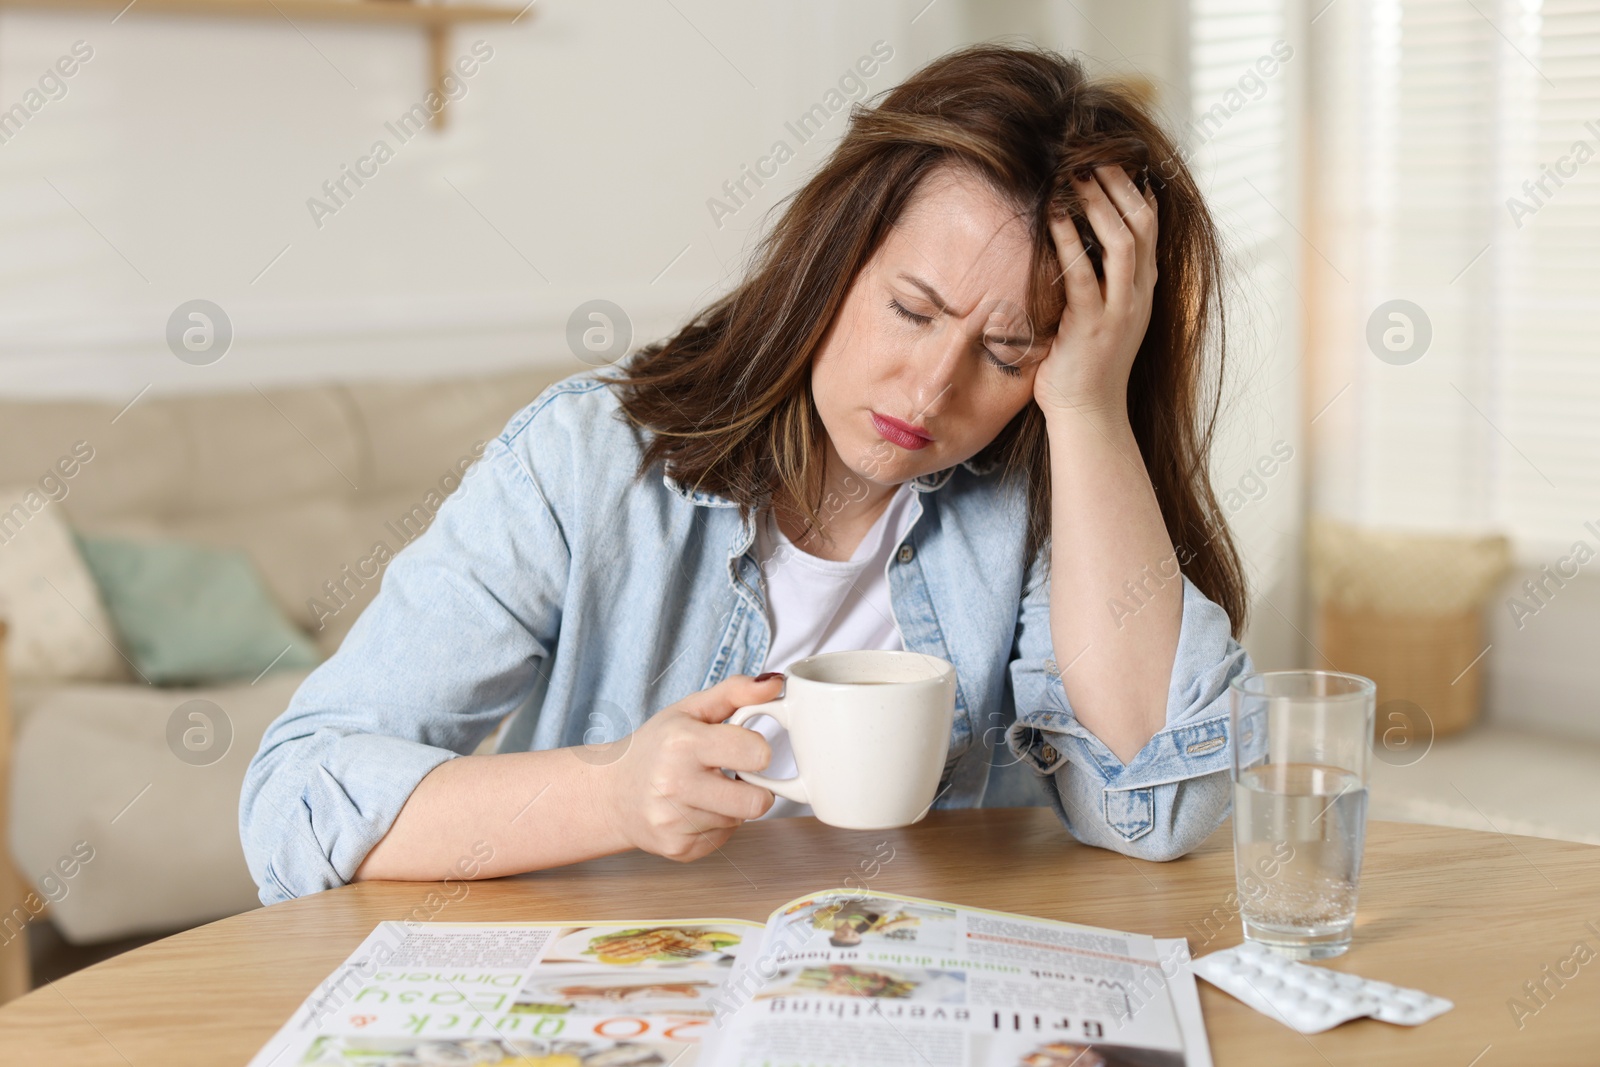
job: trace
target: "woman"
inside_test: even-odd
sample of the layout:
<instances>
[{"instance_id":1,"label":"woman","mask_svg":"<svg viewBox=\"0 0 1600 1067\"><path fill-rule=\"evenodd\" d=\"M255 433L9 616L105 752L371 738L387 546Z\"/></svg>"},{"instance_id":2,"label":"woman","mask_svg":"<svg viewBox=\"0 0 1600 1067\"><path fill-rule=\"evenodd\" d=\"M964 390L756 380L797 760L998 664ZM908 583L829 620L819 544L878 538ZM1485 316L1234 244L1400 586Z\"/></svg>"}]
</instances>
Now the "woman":
<instances>
[{"instance_id":1,"label":"woman","mask_svg":"<svg viewBox=\"0 0 1600 1067\"><path fill-rule=\"evenodd\" d=\"M1203 201L1172 143L1135 99L1052 52L979 45L939 59L853 117L840 145L788 206L743 283L673 336L620 365L567 377L514 416L425 534L392 560L379 593L333 657L311 674L264 737L243 784L240 833L264 903L359 880L502 876L634 848L689 861L718 848L743 821L795 809L722 770L784 770L784 739L723 722L736 708L781 696L784 665L835 648L907 648L947 658L958 668L957 711L937 807L973 806L1018 762L1078 840L1152 860L1178 857L1214 831L1228 809L1225 689L1249 661L1235 639L1244 619L1243 577L1206 473L1211 426L1200 413L1208 337L1219 337L1219 246ZM467 755L512 712L495 754Z\"/></svg>"}]
</instances>

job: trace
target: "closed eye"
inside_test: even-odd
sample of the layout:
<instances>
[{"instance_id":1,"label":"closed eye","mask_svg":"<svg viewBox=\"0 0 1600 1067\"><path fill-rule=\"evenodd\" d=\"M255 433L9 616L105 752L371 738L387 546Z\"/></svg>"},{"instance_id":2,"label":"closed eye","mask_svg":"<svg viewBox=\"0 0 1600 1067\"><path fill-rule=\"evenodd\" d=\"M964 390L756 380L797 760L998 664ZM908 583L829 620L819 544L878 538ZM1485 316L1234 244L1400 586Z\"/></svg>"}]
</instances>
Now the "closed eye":
<instances>
[{"instance_id":1,"label":"closed eye","mask_svg":"<svg viewBox=\"0 0 1600 1067\"><path fill-rule=\"evenodd\" d=\"M1001 359L990 350L985 347L984 352L986 360L993 366L1010 376L1017 377L1022 373L1020 368Z\"/></svg>"},{"instance_id":2,"label":"closed eye","mask_svg":"<svg viewBox=\"0 0 1600 1067\"><path fill-rule=\"evenodd\" d=\"M902 317L917 324L925 324L931 320L930 316L919 315L911 312L902 305L896 299L891 298L889 302L889 307Z\"/></svg>"},{"instance_id":3,"label":"closed eye","mask_svg":"<svg viewBox=\"0 0 1600 1067\"><path fill-rule=\"evenodd\" d=\"M892 297L887 304L896 314L909 321L919 325L924 325L931 321L931 316L919 315L910 311ZM1017 377L1022 373L1020 368L998 357L986 347L984 353L985 358L988 363L1010 376Z\"/></svg>"}]
</instances>

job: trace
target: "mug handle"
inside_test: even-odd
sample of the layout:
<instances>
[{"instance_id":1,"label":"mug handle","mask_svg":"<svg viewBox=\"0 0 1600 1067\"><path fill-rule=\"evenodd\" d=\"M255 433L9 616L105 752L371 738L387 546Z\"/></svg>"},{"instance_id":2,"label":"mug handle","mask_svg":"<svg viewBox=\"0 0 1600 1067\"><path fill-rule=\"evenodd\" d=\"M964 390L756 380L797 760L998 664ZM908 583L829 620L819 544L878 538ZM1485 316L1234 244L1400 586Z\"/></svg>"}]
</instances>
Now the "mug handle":
<instances>
[{"instance_id":1,"label":"mug handle","mask_svg":"<svg viewBox=\"0 0 1600 1067\"><path fill-rule=\"evenodd\" d=\"M790 779L772 779L758 773L739 771L733 772L740 778L750 783L766 789L777 795L801 804L810 804L809 797L798 766L796 776ZM769 715L787 730L789 726L785 697L769 702L741 707L726 721L731 725L742 726L750 719L758 715Z\"/></svg>"}]
</instances>

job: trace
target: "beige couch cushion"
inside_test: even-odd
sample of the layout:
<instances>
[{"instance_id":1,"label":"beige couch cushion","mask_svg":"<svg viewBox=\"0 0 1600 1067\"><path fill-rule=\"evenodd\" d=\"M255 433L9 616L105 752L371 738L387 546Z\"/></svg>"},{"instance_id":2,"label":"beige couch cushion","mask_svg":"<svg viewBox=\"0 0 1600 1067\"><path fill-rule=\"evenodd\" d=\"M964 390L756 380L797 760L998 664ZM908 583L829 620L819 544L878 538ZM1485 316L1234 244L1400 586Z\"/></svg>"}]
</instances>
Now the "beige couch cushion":
<instances>
[{"instance_id":1,"label":"beige couch cushion","mask_svg":"<svg viewBox=\"0 0 1600 1067\"><path fill-rule=\"evenodd\" d=\"M254 685L187 689L164 689L133 685L66 684L33 703L17 740L12 785L12 853L23 875L37 879L82 840L94 848L94 857L69 881L66 895L51 905L52 920L70 942L84 943L193 925L260 906L238 837L239 793L245 769L269 723L281 712L307 671L270 672ZM181 761L167 744L168 720L179 705L194 698L212 700L226 715L234 734L225 755L202 767Z\"/></svg>"},{"instance_id":2,"label":"beige couch cushion","mask_svg":"<svg viewBox=\"0 0 1600 1067\"><path fill-rule=\"evenodd\" d=\"M6 652L12 678L24 680L59 681L75 679L109 681L128 681L132 676L117 647L115 629L95 581L61 513L37 485L0 485L0 617L10 621Z\"/></svg>"}]
</instances>

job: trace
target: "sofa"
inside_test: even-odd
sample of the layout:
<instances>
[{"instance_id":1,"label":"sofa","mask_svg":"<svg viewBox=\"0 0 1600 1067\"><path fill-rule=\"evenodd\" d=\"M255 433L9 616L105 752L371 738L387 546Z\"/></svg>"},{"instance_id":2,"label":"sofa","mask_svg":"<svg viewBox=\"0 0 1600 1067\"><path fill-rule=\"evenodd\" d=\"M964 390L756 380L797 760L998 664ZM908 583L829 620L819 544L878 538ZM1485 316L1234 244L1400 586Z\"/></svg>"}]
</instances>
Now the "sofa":
<instances>
[{"instance_id":1,"label":"sofa","mask_svg":"<svg viewBox=\"0 0 1600 1067\"><path fill-rule=\"evenodd\" d=\"M102 537L161 538L244 549L278 609L311 638L321 658L332 654L382 580L371 564L378 541L395 552L424 528L438 503L512 414L551 383L581 368L575 365L442 380L371 382L205 394L144 395L131 402L0 399L0 489L44 483L65 490L45 505L73 531ZM202 686L161 686L141 681L112 628L70 657L39 667L38 649L30 649L37 677L14 676L0 700L0 757L12 752L4 850L64 938L78 944L181 929L260 906L238 839L238 801L244 770L268 724L282 711L310 667L267 669L258 676ZM216 758L185 760L171 738L175 709L197 699L221 709L230 736Z\"/></svg>"}]
</instances>

